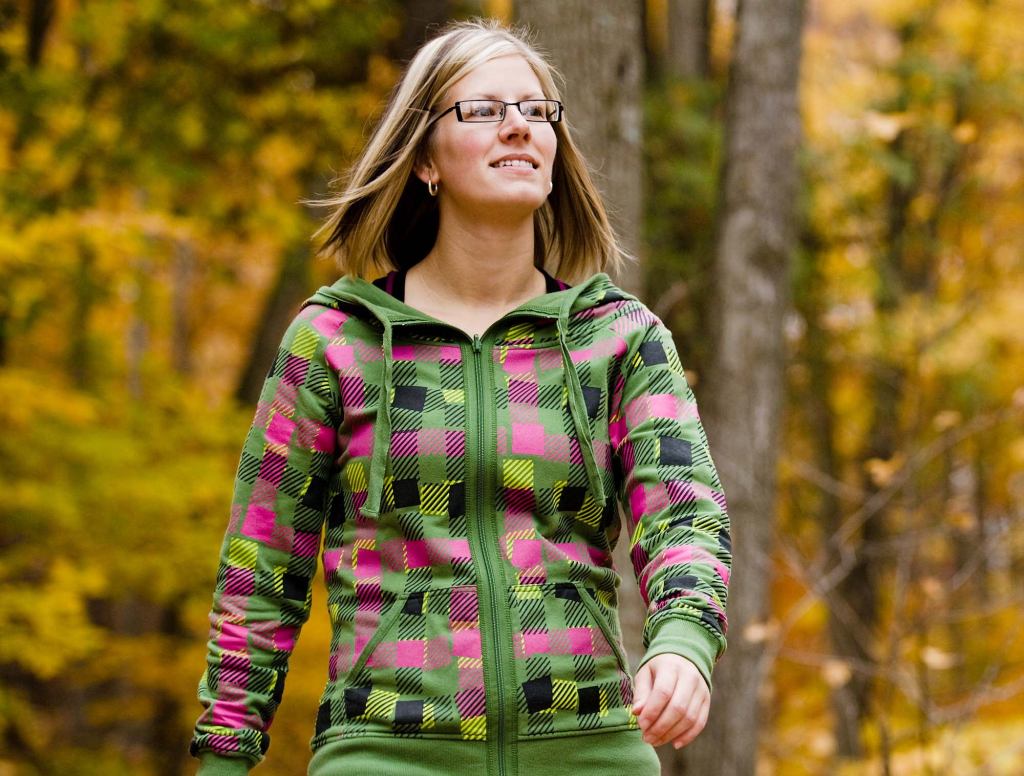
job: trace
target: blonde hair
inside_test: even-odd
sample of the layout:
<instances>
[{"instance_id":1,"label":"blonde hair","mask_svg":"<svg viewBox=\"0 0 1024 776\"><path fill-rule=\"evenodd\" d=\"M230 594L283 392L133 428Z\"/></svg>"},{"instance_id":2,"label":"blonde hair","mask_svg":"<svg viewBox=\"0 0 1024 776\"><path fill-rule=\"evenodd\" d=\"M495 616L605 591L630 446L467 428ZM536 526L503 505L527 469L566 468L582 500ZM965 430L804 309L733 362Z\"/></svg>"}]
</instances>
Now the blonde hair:
<instances>
[{"instance_id":1,"label":"blonde hair","mask_svg":"<svg viewBox=\"0 0 1024 776\"><path fill-rule=\"evenodd\" d=\"M334 209L311 238L330 232L316 255L334 257L340 272L370 280L392 269L408 269L427 255L436 241L439 223L438 204L412 170L428 148L433 127L427 128L430 118L451 86L483 63L502 56L520 55L530 64L548 99L560 99L555 79L565 80L536 50L525 28L509 28L493 18L451 22L420 48L404 70L367 145L348 172L330 183L341 183L340 193L319 201L303 200L304 204ZM544 204L534 214L534 264L574 284L599 271L618 270L627 257L617 243L603 203L563 114L562 122L553 124L557 142L552 191Z\"/></svg>"}]
</instances>

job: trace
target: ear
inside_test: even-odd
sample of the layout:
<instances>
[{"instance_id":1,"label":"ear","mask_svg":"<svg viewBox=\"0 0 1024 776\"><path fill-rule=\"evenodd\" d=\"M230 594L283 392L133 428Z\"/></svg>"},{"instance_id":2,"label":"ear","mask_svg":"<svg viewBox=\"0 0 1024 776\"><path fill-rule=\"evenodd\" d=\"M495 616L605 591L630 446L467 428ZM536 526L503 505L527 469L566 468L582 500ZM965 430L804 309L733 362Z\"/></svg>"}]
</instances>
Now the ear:
<instances>
[{"instance_id":1,"label":"ear","mask_svg":"<svg viewBox=\"0 0 1024 776\"><path fill-rule=\"evenodd\" d=\"M430 179L436 179L436 169L431 158L427 154L417 158L413 168L414 174L426 185Z\"/></svg>"}]
</instances>

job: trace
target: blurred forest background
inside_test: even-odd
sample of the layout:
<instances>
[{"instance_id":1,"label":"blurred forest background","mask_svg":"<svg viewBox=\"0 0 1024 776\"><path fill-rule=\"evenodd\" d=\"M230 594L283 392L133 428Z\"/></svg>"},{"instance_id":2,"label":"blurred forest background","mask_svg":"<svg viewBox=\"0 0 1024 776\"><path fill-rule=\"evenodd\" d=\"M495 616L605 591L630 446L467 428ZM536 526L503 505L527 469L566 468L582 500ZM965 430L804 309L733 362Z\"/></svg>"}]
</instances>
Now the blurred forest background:
<instances>
[{"instance_id":1,"label":"blurred forest background","mask_svg":"<svg viewBox=\"0 0 1024 776\"><path fill-rule=\"evenodd\" d=\"M234 470L260 386L288 318L316 287L337 278L333 266L313 260L310 235L325 214L299 202L323 194L364 143L403 64L431 30L447 19L483 14L530 24L565 76L567 115L614 210L615 227L642 262L623 278L672 329L699 401L730 503L737 568L729 607L730 647L717 668L712 720L691 748L661 751L666 774L1023 773L1024 746L1024 0L743 0L448 1L218 0L0 0L0 775L181 775L196 770L186 748L196 717L211 598ZM260 774L305 774L330 637L321 574ZM623 625L634 635L643 612L633 586Z\"/></svg>"}]
</instances>

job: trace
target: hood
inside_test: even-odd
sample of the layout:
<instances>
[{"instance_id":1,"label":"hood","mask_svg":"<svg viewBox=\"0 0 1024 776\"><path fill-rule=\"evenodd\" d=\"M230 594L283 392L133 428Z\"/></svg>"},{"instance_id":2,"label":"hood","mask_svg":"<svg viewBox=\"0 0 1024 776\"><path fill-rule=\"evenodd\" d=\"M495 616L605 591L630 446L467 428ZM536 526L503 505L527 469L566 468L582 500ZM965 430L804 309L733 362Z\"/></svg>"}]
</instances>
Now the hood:
<instances>
[{"instance_id":1,"label":"hood","mask_svg":"<svg viewBox=\"0 0 1024 776\"><path fill-rule=\"evenodd\" d=\"M367 517L379 517L387 459L390 452L391 430L390 412L393 388L393 332L395 327L431 324L452 327L404 303L382 289L363 279L345 275L329 286L323 286L303 303L301 307L316 304L339 309L343 305L353 305L363 308L380 322L383 330L382 338L384 381L380 395L372 449L367 501L360 511ZM594 455L592 438L586 412L586 404L579 377L569 350L569 322L572 315L580 311L616 301L637 298L615 286L606 273L597 273L582 283L567 289L538 296L507 313L501 320L522 316L555 320L564 369L569 408L584 460L590 493L603 509L608 501Z\"/></svg>"}]
</instances>

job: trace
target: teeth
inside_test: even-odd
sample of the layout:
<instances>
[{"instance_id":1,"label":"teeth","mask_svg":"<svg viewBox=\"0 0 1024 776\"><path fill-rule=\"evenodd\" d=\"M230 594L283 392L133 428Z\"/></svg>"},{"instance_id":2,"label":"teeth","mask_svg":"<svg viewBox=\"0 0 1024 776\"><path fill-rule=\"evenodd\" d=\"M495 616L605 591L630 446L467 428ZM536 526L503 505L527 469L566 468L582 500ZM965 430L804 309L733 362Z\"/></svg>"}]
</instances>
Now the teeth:
<instances>
[{"instance_id":1,"label":"teeth","mask_svg":"<svg viewBox=\"0 0 1024 776\"><path fill-rule=\"evenodd\" d=\"M498 167L527 167L532 169L533 165L529 161L523 160L504 160L493 166Z\"/></svg>"}]
</instances>

